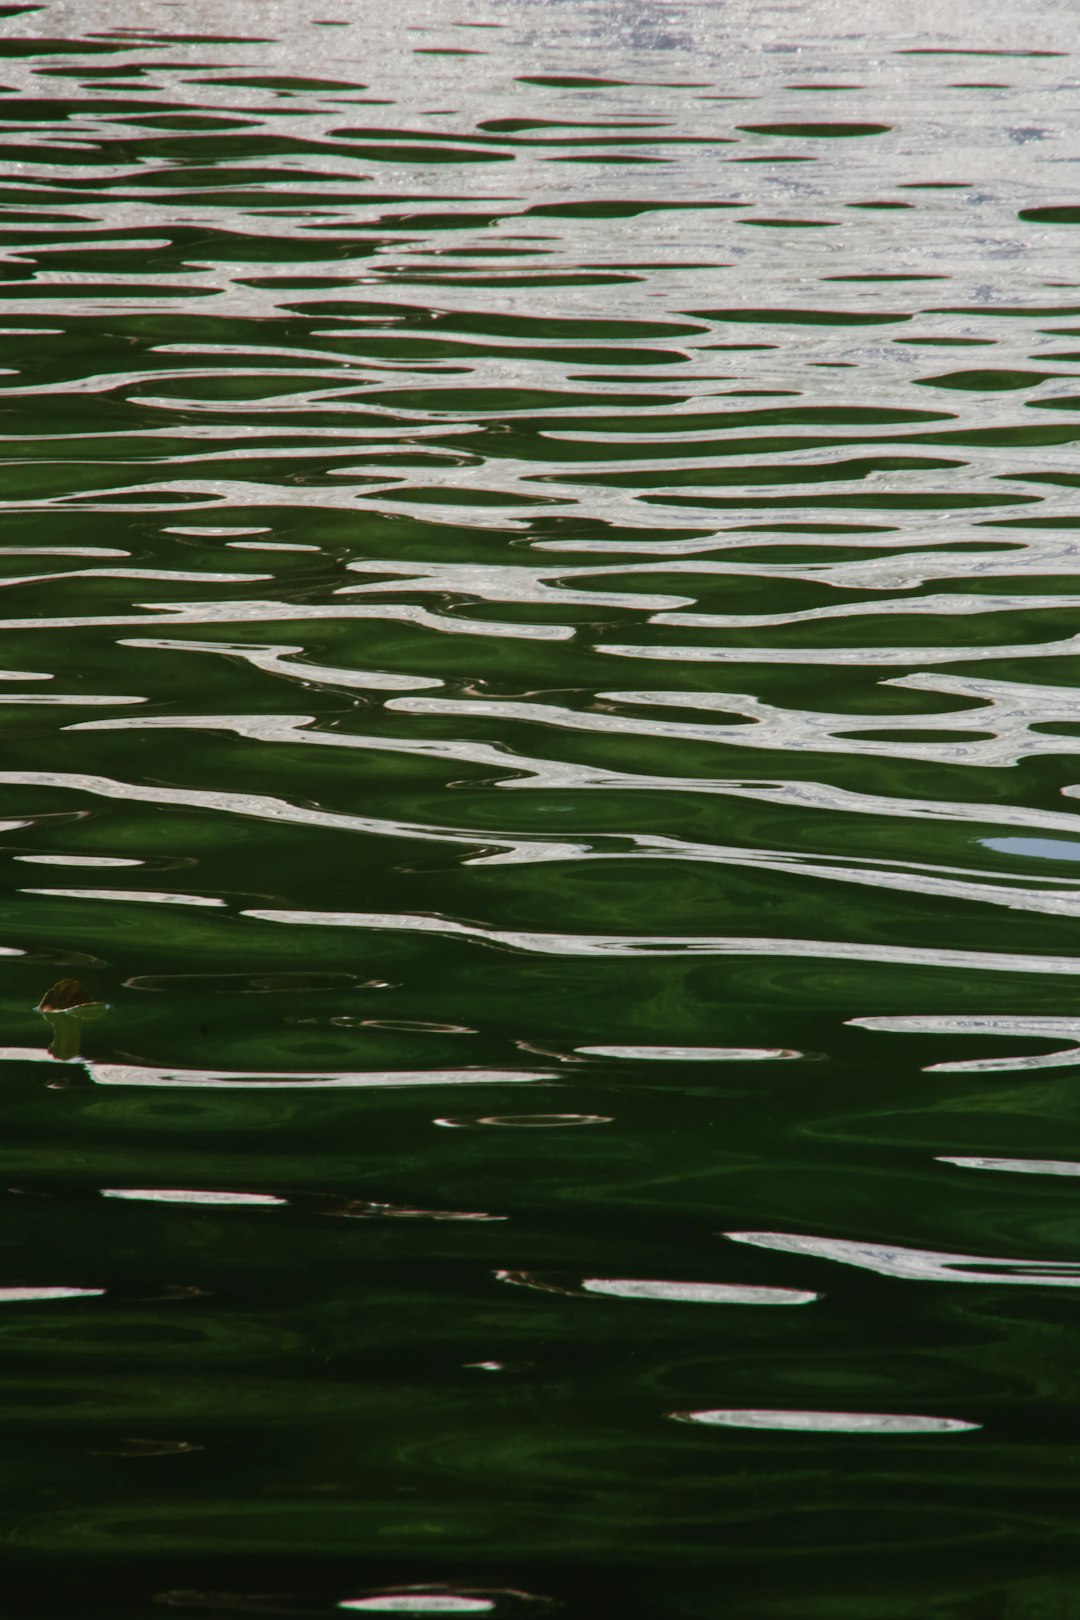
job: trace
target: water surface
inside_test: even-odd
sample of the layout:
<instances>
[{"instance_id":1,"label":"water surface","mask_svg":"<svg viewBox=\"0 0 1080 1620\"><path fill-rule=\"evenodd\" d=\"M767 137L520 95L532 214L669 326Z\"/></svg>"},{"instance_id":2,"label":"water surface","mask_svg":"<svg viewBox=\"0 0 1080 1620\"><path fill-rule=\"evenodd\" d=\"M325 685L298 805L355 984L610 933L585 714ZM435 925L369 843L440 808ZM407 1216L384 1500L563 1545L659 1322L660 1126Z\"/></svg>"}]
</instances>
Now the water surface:
<instances>
[{"instance_id":1,"label":"water surface","mask_svg":"<svg viewBox=\"0 0 1080 1620\"><path fill-rule=\"evenodd\" d=\"M1057 0L1016 8L573 0L409 0L391 10L327 0L53 0L0 8L0 482L4 1044L0 1323L5 1614L35 1616L433 1614L1018 1620L1075 1614L1078 1102L1080 350L1075 13ZM62 1062L34 1005L63 977L109 1008Z\"/></svg>"}]
</instances>

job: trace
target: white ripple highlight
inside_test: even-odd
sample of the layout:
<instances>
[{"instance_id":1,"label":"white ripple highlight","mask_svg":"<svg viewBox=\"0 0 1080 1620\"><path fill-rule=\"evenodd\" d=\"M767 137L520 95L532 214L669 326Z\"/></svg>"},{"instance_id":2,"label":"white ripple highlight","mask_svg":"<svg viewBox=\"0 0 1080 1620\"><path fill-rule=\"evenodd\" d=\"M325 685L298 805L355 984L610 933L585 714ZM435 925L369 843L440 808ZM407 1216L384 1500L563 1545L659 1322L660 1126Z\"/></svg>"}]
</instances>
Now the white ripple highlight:
<instances>
[{"instance_id":1,"label":"white ripple highlight","mask_svg":"<svg viewBox=\"0 0 1080 1620\"><path fill-rule=\"evenodd\" d=\"M840 620L846 624L857 619L882 616L901 617L939 616L968 617L990 613L1075 610L1080 607L1080 595L999 595L944 594L931 596L890 598L769 614L722 614L687 612L658 612L650 622L674 627L707 628L756 628ZM768 576L769 568L763 567L754 577ZM859 575L865 576L866 568L862 564ZM820 580L823 573L809 576ZM808 577L808 571L794 577Z\"/></svg>"},{"instance_id":2,"label":"white ripple highlight","mask_svg":"<svg viewBox=\"0 0 1080 1620\"><path fill-rule=\"evenodd\" d=\"M73 723L66 730L133 730L137 729L224 730L254 741L389 752L491 767L503 776L495 785L502 791L605 790L690 793L726 797L827 812L962 823L995 828L1012 827L1076 835L1080 832L1080 818L1074 812L1042 810L1009 804L916 799L860 792L812 780L717 778L628 772L518 753L506 746L458 740L370 737L309 730L316 718L305 715L256 715L122 717ZM284 810L313 824L365 828L415 825L301 811L280 800L252 795L204 793L180 789L163 792L124 783L122 795L114 783L112 794L154 802L203 803L210 809L263 804L281 807L273 813L285 819ZM522 840L497 832L418 829L415 835L490 843L539 851L556 847L550 841ZM76 773L0 773L0 782L69 786L110 780ZM744 725L739 732L750 733L756 728ZM572 852L581 844L563 843ZM857 723L849 716L849 730Z\"/></svg>"},{"instance_id":3,"label":"white ripple highlight","mask_svg":"<svg viewBox=\"0 0 1080 1620\"><path fill-rule=\"evenodd\" d=\"M720 1234L729 1240L769 1250L836 1262L870 1271L885 1277L925 1282L1071 1287L1080 1287L1080 1262L1013 1259L860 1242L787 1233L730 1231Z\"/></svg>"},{"instance_id":4,"label":"white ripple highlight","mask_svg":"<svg viewBox=\"0 0 1080 1620\"><path fill-rule=\"evenodd\" d=\"M403 623L450 634L548 641L566 641L575 635L574 627L473 619L440 614L413 604L385 604L356 606L341 604L312 605L271 601L238 601L221 603L195 602L138 603L133 606L153 611L118 615L38 617L0 620L0 629L50 630L139 626L231 624L317 622L344 620L377 620Z\"/></svg>"},{"instance_id":5,"label":"white ripple highlight","mask_svg":"<svg viewBox=\"0 0 1080 1620\"><path fill-rule=\"evenodd\" d=\"M1080 1177L1080 1162L1073 1161L977 1157L962 1157L938 1155L935 1161L963 1168L1020 1174Z\"/></svg>"},{"instance_id":6,"label":"white ripple highlight","mask_svg":"<svg viewBox=\"0 0 1080 1620\"><path fill-rule=\"evenodd\" d=\"M1048 1053L1018 1055L940 1062L925 1066L923 1073L989 1073L1067 1067L1080 1063L1080 1018L998 1015L898 1015L858 1017L847 1021L848 1026L887 1033L929 1035L998 1036L1003 1038L1068 1039L1070 1045Z\"/></svg>"},{"instance_id":7,"label":"white ripple highlight","mask_svg":"<svg viewBox=\"0 0 1080 1620\"><path fill-rule=\"evenodd\" d=\"M0 589L29 584L50 584L55 581L71 579L110 578L176 583L218 584L263 582L274 578L273 574L244 572L181 571L177 570L129 567L75 569L23 576L0 578Z\"/></svg>"},{"instance_id":8,"label":"white ripple highlight","mask_svg":"<svg viewBox=\"0 0 1080 1620\"><path fill-rule=\"evenodd\" d=\"M431 1086L440 1088L479 1085L529 1085L557 1080L555 1071L500 1069L441 1068L417 1070L300 1071L278 1070L225 1070L101 1062L82 1058L73 1061L98 1085L125 1087L186 1087L251 1090L328 1089L389 1089ZM41 1062L53 1066L56 1062L46 1047L0 1046L0 1063Z\"/></svg>"},{"instance_id":9,"label":"white ripple highlight","mask_svg":"<svg viewBox=\"0 0 1080 1620\"><path fill-rule=\"evenodd\" d=\"M532 700L440 697L408 697L388 701L387 708L395 712L448 718L505 720L553 727L560 730L795 753L809 752L1010 767L1031 756L1080 754L1080 739L1039 729L1050 721L1076 721L1080 713L1077 693L1066 688L924 673L884 680L882 686L957 696L971 705L945 712L879 715L779 707L746 692L688 693L659 690L603 690L596 695L606 703L681 712L676 717L600 712ZM910 648L903 661L913 661Z\"/></svg>"},{"instance_id":10,"label":"white ripple highlight","mask_svg":"<svg viewBox=\"0 0 1080 1620\"><path fill-rule=\"evenodd\" d=\"M145 864L141 859L84 855L39 854L17 854L12 859L30 864L37 864L70 867L110 868L127 868L141 866Z\"/></svg>"},{"instance_id":11,"label":"white ripple highlight","mask_svg":"<svg viewBox=\"0 0 1080 1620\"><path fill-rule=\"evenodd\" d=\"M649 936L551 933L494 929L441 917L415 914L366 913L251 908L239 913L254 920L291 925L425 933L475 940L488 944L548 956L612 956L625 957L675 955L766 956L896 964L915 967L956 968L965 970L1080 975L1080 958L891 946L823 940L737 936Z\"/></svg>"},{"instance_id":12,"label":"white ripple highlight","mask_svg":"<svg viewBox=\"0 0 1080 1620\"><path fill-rule=\"evenodd\" d=\"M465 1614L490 1613L497 1607L493 1599L431 1593L404 1593L383 1595L339 1602L336 1608L346 1611L363 1613L432 1614Z\"/></svg>"},{"instance_id":13,"label":"white ripple highlight","mask_svg":"<svg viewBox=\"0 0 1080 1620\"><path fill-rule=\"evenodd\" d=\"M822 1297L819 1293L775 1287L712 1283L674 1282L651 1280L586 1278L580 1285L584 1292L623 1299L650 1300L671 1303L723 1304L761 1306L792 1306L810 1303Z\"/></svg>"},{"instance_id":14,"label":"white ripple highlight","mask_svg":"<svg viewBox=\"0 0 1080 1620\"><path fill-rule=\"evenodd\" d=\"M848 1412L778 1409L741 1409L733 1408L678 1412L668 1415L679 1421L721 1427L827 1434L892 1435L918 1435L951 1433L978 1430L981 1424L959 1419L911 1414Z\"/></svg>"},{"instance_id":15,"label":"white ripple highlight","mask_svg":"<svg viewBox=\"0 0 1080 1620\"><path fill-rule=\"evenodd\" d=\"M264 1207L285 1205L288 1201L282 1197L266 1194L176 1189L118 1188L102 1188L99 1193L104 1198L142 1202L221 1207Z\"/></svg>"},{"instance_id":16,"label":"white ripple highlight","mask_svg":"<svg viewBox=\"0 0 1080 1620\"><path fill-rule=\"evenodd\" d=\"M86 1062L84 1066L94 1082L105 1086L173 1087L198 1087L283 1090L290 1089L382 1089L484 1085L526 1084L556 1079L552 1072L475 1069L410 1070L314 1071L309 1072L229 1071ZM7 1050L0 1048L0 1061Z\"/></svg>"},{"instance_id":17,"label":"white ripple highlight","mask_svg":"<svg viewBox=\"0 0 1080 1620\"><path fill-rule=\"evenodd\" d=\"M411 593L462 594L493 602L511 602L546 605L573 605L626 607L659 611L691 606L695 598L667 595L651 596L628 591L583 590L561 586L561 580L579 575L592 577L603 571L593 568L537 568L522 564L408 563L388 559L348 563L349 571L396 575L402 578L339 588L334 595L385 594L396 591ZM623 578L635 572L632 567L619 571Z\"/></svg>"},{"instance_id":18,"label":"white ripple highlight","mask_svg":"<svg viewBox=\"0 0 1080 1620\"><path fill-rule=\"evenodd\" d=\"M663 1062L733 1062L789 1060L804 1057L803 1053L790 1049L730 1047L695 1047L628 1045L584 1046L573 1048L580 1055Z\"/></svg>"},{"instance_id":19,"label":"white ripple highlight","mask_svg":"<svg viewBox=\"0 0 1080 1620\"><path fill-rule=\"evenodd\" d=\"M226 902L220 898L162 891L146 891L115 889L75 889L32 887L19 888L20 893L79 900L98 900L127 903L136 902L165 905L210 908L224 907Z\"/></svg>"},{"instance_id":20,"label":"white ripple highlight","mask_svg":"<svg viewBox=\"0 0 1080 1620\"><path fill-rule=\"evenodd\" d=\"M0 701L4 706L23 705L85 707L105 707L139 705L148 702L146 698L135 695L81 695L51 692L44 694L5 693L0 697Z\"/></svg>"},{"instance_id":21,"label":"white ripple highlight","mask_svg":"<svg viewBox=\"0 0 1080 1620\"><path fill-rule=\"evenodd\" d=\"M251 667L272 675L292 678L302 685L326 685L348 689L414 691L438 688L444 684L440 679L376 671L354 670L308 662L296 663L291 660L306 649L300 645L250 646L243 643L209 642L161 637L161 638L121 638L117 644L135 649L210 653L242 660Z\"/></svg>"},{"instance_id":22,"label":"white ripple highlight","mask_svg":"<svg viewBox=\"0 0 1080 1620\"><path fill-rule=\"evenodd\" d=\"M336 813L294 805L286 800L267 795L180 788L161 788L85 773L0 771L0 785L63 788L122 801L194 808L300 826L396 837L403 836L439 843L455 844L475 851L478 845L498 845L518 862L555 859L580 853L581 845L543 840L518 839L504 834L480 830L441 828L383 818ZM299 732L295 739L291 728L273 733L276 740L284 733L292 741L315 735ZM506 857L489 855L483 858L492 863ZM295 724L306 723L306 717L300 717Z\"/></svg>"},{"instance_id":23,"label":"white ripple highlight","mask_svg":"<svg viewBox=\"0 0 1080 1620\"><path fill-rule=\"evenodd\" d=\"M734 648L595 643L594 651L624 658L691 663L731 663L879 667L959 663L1016 659L1074 657L1080 650L1080 635L1049 642L986 646L819 648Z\"/></svg>"},{"instance_id":24,"label":"white ripple highlight","mask_svg":"<svg viewBox=\"0 0 1080 1620\"><path fill-rule=\"evenodd\" d=\"M0 1304L11 1303L30 1303L103 1296L107 1291L103 1288L93 1288L58 1286L29 1286L25 1287L0 1287Z\"/></svg>"}]
</instances>

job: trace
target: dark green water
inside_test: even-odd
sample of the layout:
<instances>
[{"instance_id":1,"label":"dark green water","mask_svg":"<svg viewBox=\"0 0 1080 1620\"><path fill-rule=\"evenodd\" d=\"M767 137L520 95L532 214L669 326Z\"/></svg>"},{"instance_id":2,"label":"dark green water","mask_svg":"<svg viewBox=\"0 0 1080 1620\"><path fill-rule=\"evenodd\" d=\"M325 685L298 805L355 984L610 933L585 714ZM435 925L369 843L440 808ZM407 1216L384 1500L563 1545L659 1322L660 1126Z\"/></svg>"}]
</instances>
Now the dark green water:
<instances>
[{"instance_id":1,"label":"dark green water","mask_svg":"<svg viewBox=\"0 0 1080 1620\"><path fill-rule=\"evenodd\" d=\"M1080 142L1073 6L799 3L273 0L51 0L0 7L0 631L3 1037L0 1053L0 1613L21 1620L448 1613L642 1620L1076 1620L1080 1613L1080 1009L1080 514ZM64 977L109 1008L61 1062L34 1004Z\"/></svg>"}]
</instances>

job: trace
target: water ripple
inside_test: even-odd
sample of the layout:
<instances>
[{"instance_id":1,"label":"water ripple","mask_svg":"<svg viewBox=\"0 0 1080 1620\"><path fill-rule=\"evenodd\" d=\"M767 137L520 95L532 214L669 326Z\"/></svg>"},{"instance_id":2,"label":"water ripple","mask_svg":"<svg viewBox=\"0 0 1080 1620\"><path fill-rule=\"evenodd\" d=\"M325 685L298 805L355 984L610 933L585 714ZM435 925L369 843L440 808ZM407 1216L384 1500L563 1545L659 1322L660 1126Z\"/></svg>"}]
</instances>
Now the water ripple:
<instances>
[{"instance_id":1,"label":"water ripple","mask_svg":"<svg viewBox=\"0 0 1080 1620\"><path fill-rule=\"evenodd\" d=\"M17 1261L1 1345L23 1605L48 1614L86 1606L81 1555L132 1607L231 1613L710 1613L756 1603L763 1613L1064 1613L1073 1551L1070 1296L1080 1279L1072 1201L1080 896L1077 472L1080 400L1074 65L1058 5L845 16L753 5L455 6L349 7L43 0L4 15L0 245L3 799L6 1161L0 1239ZM63 979L104 1011L71 1059L50 1055L35 1009Z\"/></svg>"}]
</instances>

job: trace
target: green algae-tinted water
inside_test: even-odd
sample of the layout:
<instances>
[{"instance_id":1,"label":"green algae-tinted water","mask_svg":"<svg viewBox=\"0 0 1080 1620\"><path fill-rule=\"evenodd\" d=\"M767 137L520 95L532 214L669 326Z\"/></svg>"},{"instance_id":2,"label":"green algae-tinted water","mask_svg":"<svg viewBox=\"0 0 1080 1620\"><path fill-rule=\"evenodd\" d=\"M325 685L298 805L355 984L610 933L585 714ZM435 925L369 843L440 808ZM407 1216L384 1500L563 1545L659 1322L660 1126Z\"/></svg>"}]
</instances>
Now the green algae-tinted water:
<instances>
[{"instance_id":1,"label":"green algae-tinted water","mask_svg":"<svg viewBox=\"0 0 1080 1620\"><path fill-rule=\"evenodd\" d=\"M47 0L0 17L0 643L3 1043L0 1047L0 1611L16 1620L462 1613L575 1620L1074 1620L1080 1613L1077 1339L1080 1275L1080 662L1077 509L1080 373L1075 16L1064 4L828 8L681 0L364 4L348 0ZM62 1062L34 1005L62 978L109 1007Z\"/></svg>"}]
</instances>

